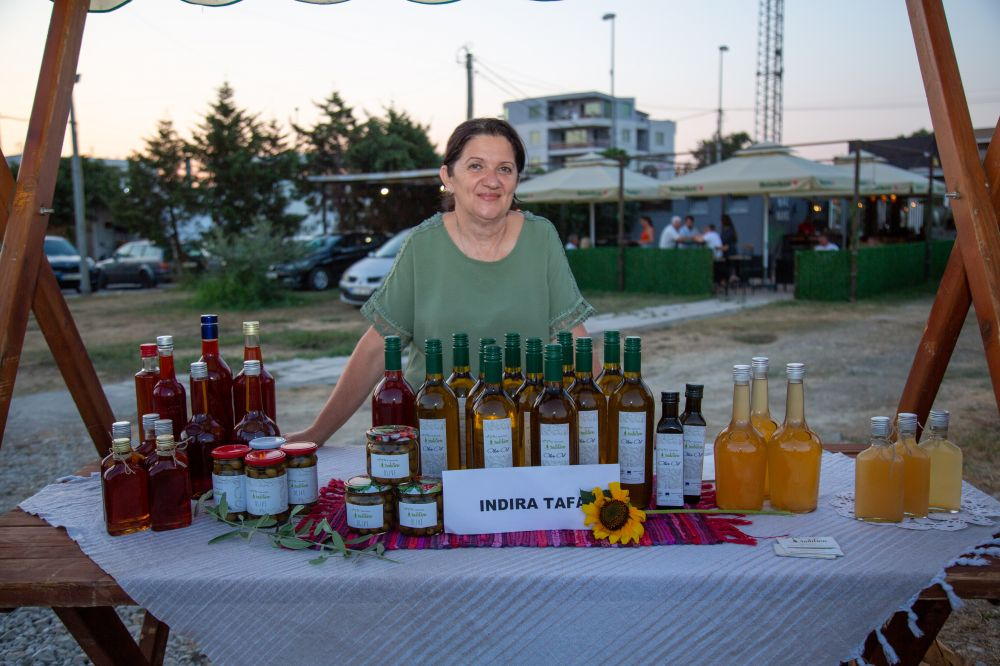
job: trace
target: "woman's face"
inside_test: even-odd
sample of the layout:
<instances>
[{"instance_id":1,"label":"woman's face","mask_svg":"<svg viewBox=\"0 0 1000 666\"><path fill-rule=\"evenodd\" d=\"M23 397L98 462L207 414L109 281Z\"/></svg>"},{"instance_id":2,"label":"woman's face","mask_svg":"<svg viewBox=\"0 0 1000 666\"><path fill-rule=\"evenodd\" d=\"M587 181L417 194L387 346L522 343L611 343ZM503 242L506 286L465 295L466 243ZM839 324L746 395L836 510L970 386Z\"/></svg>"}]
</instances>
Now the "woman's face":
<instances>
[{"instance_id":1,"label":"woman's face","mask_svg":"<svg viewBox=\"0 0 1000 666\"><path fill-rule=\"evenodd\" d=\"M441 167L440 173L443 183L454 195L456 212L485 220L501 220L511 207L518 180L514 152L509 142L504 137L488 135L478 135L469 140L453 167L453 173L449 174L446 166Z\"/></svg>"}]
</instances>

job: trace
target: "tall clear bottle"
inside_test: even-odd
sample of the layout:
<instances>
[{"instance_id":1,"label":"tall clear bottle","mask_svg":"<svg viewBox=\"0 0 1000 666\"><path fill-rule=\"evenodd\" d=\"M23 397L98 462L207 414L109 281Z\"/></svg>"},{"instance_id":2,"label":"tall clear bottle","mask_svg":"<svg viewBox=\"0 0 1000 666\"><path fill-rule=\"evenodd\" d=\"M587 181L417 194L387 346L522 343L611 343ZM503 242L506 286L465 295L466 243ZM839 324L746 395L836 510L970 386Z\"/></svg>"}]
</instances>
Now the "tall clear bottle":
<instances>
[{"instance_id":1,"label":"tall clear bottle","mask_svg":"<svg viewBox=\"0 0 1000 666\"><path fill-rule=\"evenodd\" d=\"M960 511L961 505L963 465L963 457L961 449L948 439L948 433L950 414L945 410L931 410L929 416L929 427L925 432L925 437L919 446L927 453L930 459L930 476L929 511L953 513Z\"/></svg>"},{"instance_id":2,"label":"tall clear bottle","mask_svg":"<svg viewBox=\"0 0 1000 666\"><path fill-rule=\"evenodd\" d=\"M704 386L700 384L685 384L685 408L680 418L683 428L684 455L683 470L684 503L690 506L695 506L701 501L705 440L707 424L701 412L701 408Z\"/></svg>"},{"instance_id":3,"label":"tall clear bottle","mask_svg":"<svg viewBox=\"0 0 1000 666\"><path fill-rule=\"evenodd\" d=\"M443 470L461 470L459 434L458 402L452 390L443 382L443 355L441 341L437 339L427 339L425 343L426 373L425 381L418 390L415 400L418 422L421 469L421 475L440 477Z\"/></svg>"},{"instance_id":4,"label":"tall clear bottle","mask_svg":"<svg viewBox=\"0 0 1000 666\"><path fill-rule=\"evenodd\" d=\"M886 416L878 416L870 418L870 432L869 447L857 456L855 464L855 517L860 521L879 523L892 523L901 522L903 518L903 487L904 465L903 460L897 455L889 438L891 421Z\"/></svg>"},{"instance_id":5,"label":"tall clear bottle","mask_svg":"<svg viewBox=\"0 0 1000 666\"><path fill-rule=\"evenodd\" d=\"M746 365L733 365L734 384L732 416L730 423L717 436L714 443L716 478L716 503L720 509L741 510L761 510L764 498L764 478L767 467L767 449L764 440L750 421L750 385L751 367Z\"/></svg>"},{"instance_id":6,"label":"tall clear bottle","mask_svg":"<svg viewBox=\"0 0 1000 666\"><path fill-rule=\"evenodd\" d=\"M384 340L385 373L373 392L371 403L372 411L372 426L391 425L405 425L417 428L414 391L403 375L401 360L401 339L397 336L386 336Z\"/></svg>"},{"instance_id":7,"label":"tall clear bottle","mask_svg":"<svg viewBox=\"0 0 1000 666\"><path fill-rule=\"evenodd\" d=\"M568 389L575 380L574 364L573 357L573 336L571 331L561 331L557 333L557 341L561 347L562 353L561 361L563 374L562 381L564 388Z\"/></svg>"},{"instance_id":8,"label":"tall clear bottle","mask_svg":"<svg viewBox=\"0 0 1000 666\"><path fill-rule=\"evenodd\" d=\"M526 338L525 345L526 350L525 359L526 379L514 394L514 401L518 409L518 430L520 437L516 444L515 459L517 466L529 465L531 460L531 438L532 408L535 401L542 392L544 385L542 341L539 337Z\"/></svg>"},{"instance_id":9,"label":"tall clear bottle","mask_svg":"<svg viewBox=\"0 0 1000 666\"><path fill-rule=\"evenodd\" d=\"M112 424L112 449L110 454L102 460L101 471L101 485L106 529L109 535L117 536L150 529L150 515L148 491L148 476L142 456L131 449L131 424L127 421L119 421Z\"/></svg>"},{"instance_id":10,"label":"tall clear bottle","mask_svg":"<svg viewBox=\"0 0 1000 666\"><path fill-rule=\"evenodd\" d=\"M478 378L470 392L465 404L466 440L467 459L468 467L472 468L472 454L475 447L474 418L474 409L475 403L485 387L485 361L484 356L486 346L496 345L496 340L490 337L480 338L478 357Z\"/></svg>"},{"instance_id":11,"label":"tall clear bottle","mask_svg":"<svg viewBox=\"0 0 1000 666\"><path fill-rule=\"evenodd\" d=\"M471 444L467 444L466 425L466 407L468 398L476 382L470 372L468 335L464 333L453 333L453 370L446 383L456 397L458 409L460 463L460 469L467 469L471 460Z\"/></svg>"},{"instance_id":12,"label":"tall clear bottle","mask_svg":"<svg viewBox=\"0 0 1000 666\"><path fill-rule=\"evenodd\" d=\"M137 415L141 419L144 414L153 413L153 390L159 378L159 370L157 362L157 345L153 343L144 343L139 345L142 368L134 377L136 396ZM140 420L139 427L139 442L145 441L145 431L144 426Z\"/></svg>"},{"instance_id":13,"label":"tall clear bottle","mask_svg":"<svg viewBox=\"0 0 1000 666\"><path fill-rule=\"evenodd\" d=\"M524 381L524 376L522 372L520 335L515 332L509 332L505 334L504 355L504 364L502 380L502 386L507 395L513 398L514 394Z\"/></svg>"},{"instance_id":14,"label":"tall clear bottle","mask_svg":"<svg viewBox=\"0 0 1000 666\"><path fill-rule=\"evenodd\" d=\"M514 467L514 443L518 441L517 418L517 410L512 400L503 390L501 382L501 349L495 345L488 345L484 351L484 378L482 391L477 398L473 410L473 425L474 445L473 468Z\"/></svg>"},{"instance_id":15,"label":"tall clear bottle","mask_svg":"<svg viewBox=\"0 0 1000 666\"><path fill-rule=\"evenodd\" d=\"M238 444L249 445L252 440L262 437L275 437L280 435L280 431L277 425L266 414L263 410L261 390L259 381L260 361L244 361L243 371L246 377L245 388L245 398L248 410L241 421L234 429L234 441Z\"/></svg>"},{"instance_id":16,"label":"tall clear bottle","mask_svg":"<svg viewBox=\"0 0 1000 666\"><path fill-rule=\"evenodd\" d=\"M786 365L787 385L786 412L782 425L772 436L767 448L768 468L770 475L770 502L773 508L799 513L811 512L817 508L822 451L822 444L819 437L809 427L805 419L803 381L805 372L803 363L790 363Z\"/></svg>"},{"instance_id":17,"label":"tall clear bottle","mask_svg":"<svg viewBox=\"0 0 1000 666\"><path fill-rule=\"evenodd\" d=\"M275 379L267 370L263 360L260 341L260 326L259 321L245 321L242 325L244 340L243 360L253 360L260 361L261 367L260 382L264 411L271 420L277 422L276 413L276 390ZM247 409L245 401L245 375L241 369L233 380L234 423L238 423L246 413Z\"/></svg>"},{"instance_id":18,"label":"tall clear bottle","mask_svg":"<svg viewBox=\"0 0 1000 666\"><path fill-rule=\"evenodd\" d=\"M631 336L625 338L624 369L624 381L610 398L609 405L608 430L610 442L608 463L618 463L620 467L620 480L622 488L629 491L630 503L637 508L644 509L649 507L652 491L655 402L641 375L641 342L639 337Z\"/></svg>"},{"instance_id":19,"label":"tall clear bottle","mask_svg":"<svg viewBox=\"0 0 1000 666\"><path fill-rule=\"evenodd\" d=\"M607 399L593 378L593 343L590 337L578 337L576 341L576 380L569 390L577 411L579 426L579 464L600 464L607 456Z\"/></svg>"},{"instance_id":20,"label":"tall clear bottle","mask_svg":"<svg viewBox=\"0 0 1000 666\"><path fill-rule=\"evenodd\" d=\"M679 418L679 394L675 392L661 392L661 418L656 427L655 462L656 504L658 509L682 508L684 504L683 475L683 427Z\"/></svg>"},{"instance_id":21,"label":"tall clear bottle","mask_svg":"<svg viewBox=\"0 0 1000 666\"><path fill-rule=\"evenodd\" d=\"M606 397L610 398L624 380L620 361L621 357L620 350L620 332L615 330L609 330L604 332L604 350L602 370L598 376L596 382Z\"/></svg>"},{"instance_id":22,"label":"tall clear bottle","mask_svg":"<svg viewBox=\"0 0 1000 666\"><path fill-rule=\"evenodd\" d=\"M195 499L212 489L212 475L214 463L211 454L213 449L224 444L229 438L228 432L211 412L211 382L206 361L198 361L190 365L190 380L192 415L183 432L189 466L193 498Z\"/></svg>"},{"instance_id":23,"label":"tall clear bottle","mask_svg":"<svg viewBox=\"0 0 1000 666\"><path fill-rule=\"evenodd\" d=\"M765 443L769 442L774 433L778 429L779 425L769 412L769 400L768 379L769 359L765 357L752 357L752 373L750 407L750 416L751 422L764 439ZM769 475L765 472L764 498L768 499L770 495Z\"/></svg>"},{"instance_id":24,"label":"tall clear bottle","mask_svg":"<svg viewBox=\"0 0 1000 666\"><path fill-rule=\"evenodd\" d=\"M157 345L159 360L159 371L160 377L153 390L153 407L150 411L158 413L163 418L171 420L173 427L173 433L175 440L179 440L188 419L186 391L176 377L173 353L173 337L169 335L157 336Z\"/></svg>"},{"instance_id":25,"label":"tall clear bottle","mask_svg":"<svg viewBox=\"0 0 1000 666\"><path fill-rule=\"evenodd\" d=\"M902 458L904 465L904 485L903 506L905 515L912 517L926 517L929 510L930 468L930 458L926 451L920 448L916 443L917 415L912 413L898 413L897 418L898 439L893 443L896 454Z\"/></svg>"},{"instance_id":26,"label":"tall clear bottle","mask_svg":"<svg viewBox=\"0 0 1000 666\"><path fill-rule=\"evenodd\" d=\"M578 423L576 410L573 400L563 386L563 348L558 344L549 344L544 347L544 383L543 390L534 403L531 413L531 465L536 466L574 465L579 463Z\"/></svg>"},{"instance_id":27,"label":"tall clear bottle","mask_svg":"<svg viewBox=\"0 0 1000 666\"><path fill-rule=\"evenodd\" d=\"M219 331L218 314L205 314L200 317L202 342L201 343L202 355L198 361L205 363L207 368L208 396L208 411L220 424L229 437L235 425L233 406L233 373L221 354L219 347Z\"/></svg>"}]
</instances>

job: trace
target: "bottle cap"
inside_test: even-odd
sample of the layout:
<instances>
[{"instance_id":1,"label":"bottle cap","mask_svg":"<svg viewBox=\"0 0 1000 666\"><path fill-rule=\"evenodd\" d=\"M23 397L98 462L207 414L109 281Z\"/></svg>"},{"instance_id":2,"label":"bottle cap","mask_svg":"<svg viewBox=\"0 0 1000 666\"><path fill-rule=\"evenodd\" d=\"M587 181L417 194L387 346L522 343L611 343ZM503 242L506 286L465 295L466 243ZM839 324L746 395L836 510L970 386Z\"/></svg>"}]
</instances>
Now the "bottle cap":
<instances>
[{"instance_id":1,"label":"bottle cap","mask_svg":"<svg viewBox=\"0 0 1000 666\"><path fill-rule=\"evenodd\" d=\"M496 339L491 337L484 337L479 339L479 345L481 351L486 347L490 345L496 345Z\"/></svg>"},{"instance_id":2,"label":"bottle cap","mask_svg":"<svg viewBox=\"0 0 1000 666\"><path fill-rule=\"evenodd\" d=\"M661 392L661 401L665 403L679 403L679 392Z\"/></svg>"},{"instance_id":3,"label":"bottle cap","mask_svg":"<svg viewBox=\"0 0 1000 666\"><path fill-rule=\"evenodd\" d=\"M206 379L208 375L207 363L202 361L191 362L190 371L191 379Z\"/></svg>"},{"instance_id":4,"label":"bottle cap","mask_svg":"<svg viewBox=\"0 0 1000 666\"><path fill-rule=\"evenodd\" d=\"M453 341L453 347L468 347L468 333L458 332L460 333L453 333L452 337Z\"/></svg>"},{"instance_id":5,"label":"bottle cap","mask_svg":"<svg viewBox=\"0 0 1000 666\"><path fill-rule=\"evenodd\" d=\"M625 338L625 342L624 349L626 353L631 352L641 352L641 338L638 336L629 336Z\"/></svg>"},{"instance_id":6,"label":"bottle cap","mask_svg":"<svg viewBox=\"0 0 1000 666\"><path fill-rule=\"evenodd\" d=\"M585 353L589 352L592 353L593 347L593 343L592 338L588 337L579 337L575 340L576 348L577 353Z\"/></svg>"},{"instance_id":7,"label":"bottle cap","mask_svg":"<svg viewBox=\"0 0 1000 666\"><path fill-rule=\"evenodd\" d=\"M620 335L619 331L615 330L608 330L604 332L604 341L605 345L618 345L620 342Z\"/></svg>"},{"instance_id":8,"label":"bottle cap","mask_svg":"<svg viewBox=\"0 0 1000 666\"><path fill-rule=\"evenodd\" d=\"M501 352L500 347L494 344L489 344L484 349L484 362L495 362L499 363L501 359Z\"/></svg>"},{"instance_id":9,"label":"bottle cap","mask_svg":"<svg viewBox=\"0 0 1000 666\"><path fill-rule=\"evenodd\" d=\"M244 336L251 335L259 335L260 327L259 321L244 321L242 324L242 328Z\"/></svg>"},{"instance_id":10,"label":"bottle cap","mask_svg":"<svg viewBox=\"0 0 1000 666\"><path fill-rule=\"evenodd\" d=\"M130 453L132 450L130 440L129 438L122 437L120 438L113 438L112 443L112 451L117 454L122 455Z\"/></svg>"},{"instance_id":11,"label":"bottle cap","mask_svg":"<svg viewBox=\"0 0 1000 666\"><path fill-rule=\"evenodd\" d=\"M153 343L144 343L139 345L140 351L140 357L142 358L157 357L157 344Z\"/></svg>"},{"instance_id":12,"label":"bottle cap","mask_svg":"<svg viewBox=\"0 0 1000 666\"><path fill-rule=\"evenodd\" d=\"M112 424L112 439L120 439L122 438L131 439L131 423L128 421L117 421Z\"/></svg>"},{"instance_id":13,"label":"bottle cap","mask_svg":"<svg viewBox=\"0 0 1000 666\"><path fill-rule=\"evenodd\" d=\"M516 347L520 347L520 337L519 333L515 332L507 332L504 337L504 346L507 348Z\"/></svg>"},{"instance_id":14,"label":"bottle cap","mask_svg":"<svg viewBox=\"0 0 1000 666\"><path fill-rule=\"evenodd\" d=\"M912 413L899 413L897 416L897 428L900 434L904 433L915 433L918 425L918 418L916 414Z\"/></svg>"},{"instance_id":15,"label":"bottle cap","mask_svg":"<svg viewBox=\"0 0 1000 666\"><path fill-rule=\"evenodd\" d=\"M442 355L442 345L440 339L431 339L425 340L425 355L435 354Z\"/></svg>"},{"instance_id":16,"label":"bottle cap","mask_svg":"<svg viewBox=\"0 0 1000 666\"><path fill-rule=\"evenodd\" d=\"M165 353L172 353L173 349L173 339L172 335L163 335L161 336L157 336L156 341L158 352L162 354Z\"/></svg>"},{"instance_id":17,"label":"bottle cap","mask_svg":"<svg viewBox=\"0 0 1000 666\"><path fill-rule=\"evenodd\" d=\"M202 314L200 318L200 323L204 325L205 324L218 324L219 318L217 314Z\"/></svg>"},{"instance_id":18,"label":"bottle cap","mask_svg":"<svg viewBox=\"0 0 1000 666\"><path fill-rule=\"evenodd\" d=\"M704 385L698 384L685 384L685 397L690 398L703 398L703 393Z\"/></svg>"},{"instance_id":19,"label":"bottle cap","mask_svg":"<svg viewBox=\"0 0 1000 666\"><path fill-rule=\"evenodd\" d=\"M561 362L563 347L559 344L546 344L544 348L544 353L543 357L545 362L556 361Z\"/></svg>"},{"instance_id":20,"label":"bottle cap","mask_svg":"<svg viewBox=\"0 0 1000 666\"><path fill-rule=\"evenodd\" d=\"M950 418L950 412L946 410L931 410L929 413L929 426L936 429L948 429Z\"/></svg>"},{"instance_id":21,"label":"bottle cap","mask_svg":"<svg viewBox=\"0 0 1000 666\"><path fill-rule=\"evenodd\" d=\"M528 354L541 354L543 345L541 339L536 337L527 338L525 342L526 352Z\"/></svg>"},{"instance_id":22,"label":"bottle cap","mask_svg":"<svg viewBox=\"0 0 1000 666\"><path fill-rule=\"evenodd\" d=\"M515 332L509 332L505 334L504 355L504 367L519 368L521 364L520 335Z\"/></svg>"},{"instance_id":23,"label":"bottle cap","mask_svg":"<svg viewBox=\"0 0 1000 666\"><path fill-rule=\"evenodd\" d=\"M891 418L884 416L876 416L870 418L870 432L872 437L886 438L889 436L891 424Z\"/></svg>"},{"instance_id":24,"label":"bottle cap","mask_svg":"<svg viewBox=\"0 0 1000 666\"><path fill-rule=\"evenodd\" d=\"M788 380L793 381L801 381L804 377L805 372L803 363L788 363L786 366L786 375Z\"/></svg>"},{"instance_id":25,"label":"bottle cap","mask_svg":"<svg viewBox=\"0 0 1000 666\"><path fill-rule=\"evenodd\" d=\"M157 419L154 423L154 432L157 437L166 434L172 434L173 430L173 423L171 419Z\"/></svg>"},{"instance_id":26,"label":"bottle cap","mask_svg":"<svg viewBox=\"0 0 1000 666\"><path fill-rule=\"evenodd\" d=\"M155 423L159 418L159 413L149 413L142 415L142 422L143 430L155 435Z\"/></svg>"},{"instance_id":27,"label":"bottle cap","mask_svg":"<svg viewBox=\"0 0 1000 666\"><path fill-rule=\"evenodd\" d=\"M393 351L401 351L401 341L399 336L393 336L391 335L384 338L384 349L386 352Z\"/></svg>"},{"instance_id":28,"label":"bottle cap","mask_svg":"<svg viewBox=\"0 0 1000 666\"><path fill-rule=\"evenodd\" d=\"M176 448L176 443L172 433L167 433L169 434L157 435L156 440L156 450L158 454L171 454Z\"/></svg>"},{"instance_id":29,"label":"bottle cap","mask_svg":"<svg viewBox=\"0 0 1000 666\"><path fill-rule=\"evenodd\" d=\"M285 438L278 436L267 436L263 437L259 437L252 440L249 443L250 448L254 450L276 450L286 443Z\"/></svg>"},{"instance_id":30,"label":"bottle cap","mask_svg":"<svg viewBox=\"0 0 1000 666\"><path fill-rule=\"evenodd\" d=\"M244 374L248 376L259 376L261 364L259 360L244 360Z\"/></svg>"},{"instance_id":31,"label":"bottle cap","mask_svg":"<svg viewBox=\"0 0 1000 666\"><path fill-rule=\"evenodd\" d=\"M751 368L749 365L738 364L733 366L733 378L734 382L744 384L750 382Z\"/></svg>"},{"instance_id":32,"label":"bottle cap","mask_svg":"<svg viewBox=\"0 0 1000 666\"><path fill-rule=\"evenodd\" d=\"M752 372L754 378L762 379L766 379L769 367L769 358L767 357L757 356L752 358L751 363Z\"/></svg>"}]
</instances>

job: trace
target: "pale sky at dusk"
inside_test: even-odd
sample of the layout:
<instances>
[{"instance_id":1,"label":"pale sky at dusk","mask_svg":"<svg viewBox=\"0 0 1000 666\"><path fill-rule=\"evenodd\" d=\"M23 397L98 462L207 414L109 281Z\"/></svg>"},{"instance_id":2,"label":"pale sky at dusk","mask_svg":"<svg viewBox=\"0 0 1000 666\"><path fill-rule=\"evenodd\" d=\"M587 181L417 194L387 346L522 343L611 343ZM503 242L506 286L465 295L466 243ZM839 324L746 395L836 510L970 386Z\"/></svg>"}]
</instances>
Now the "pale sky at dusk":
<instances>
[{"instance_id":1,"label":"pale sky at dusk","mask_svg":"<svg viewBox=\"0 0 1000 666\"><path fill-rule=\"evenodd\" d=\"M555 3L524 0L466 0L442 6L427 6L399 0L358 0L321 7L288 0L248 0L223 8L206 8L172 0L135 0L115 12L88 16L75 95L82 152L95 157L122 158L141 148L159 119L170 118L185 138L202 118L222 81L232 83L239 106L285 125L292 118L309 125L316 117L313 102L336 90L357 110L379 114L390 102L428 127L439 152L452 128L466 117L465 67L457 62L460 48L467 44L482 63L474 84L476 115L500 115L503 102L514 98L609 88L610 23L600 19L607 12L616 12L616 94L636 97L637 107L655 118L677 120L676 147L686 151L714 132L718 87L718 45L728 44L724 67L724 132L752 131L756 61L757 1L751 0L563 0ZM904 2L900 0L785 0L784 143L895 136L931 125ZM0 11L0 145L6 155L21 153L51 7L49 0L1 0ZM993 0L950 0L945 4L975 127L994 127L1000 113L1000 39L1000 3ZM800 150L808 157L823 158L847 151L843 145Z\"/></svg>"}]
</instances>

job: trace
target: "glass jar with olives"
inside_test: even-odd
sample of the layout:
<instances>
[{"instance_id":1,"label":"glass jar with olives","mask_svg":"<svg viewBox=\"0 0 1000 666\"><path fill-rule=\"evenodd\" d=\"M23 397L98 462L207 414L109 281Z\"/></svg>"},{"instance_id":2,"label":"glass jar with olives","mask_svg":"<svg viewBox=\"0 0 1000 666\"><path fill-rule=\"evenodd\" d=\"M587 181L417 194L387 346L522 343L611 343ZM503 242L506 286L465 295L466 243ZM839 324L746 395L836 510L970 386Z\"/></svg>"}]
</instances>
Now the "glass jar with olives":
<instances>
[{"instance_id":1,"label":"glass jar with olives","mask_svg":"<svg viewBox=\"0 0 1000 666\"><path fill-rule=\"evenodd\" d=\"M384 425L370 428L367 433L367 466L369 476L378 483L396 485L410 480L419 475L420 464L417 431L414 427L402 425Z\"/></svg>"},{"instance_id":2,"label":"glass jar with olives","mask_svg":"<svg viewBox=\"0 0 1000 666\"><path fill-rule=\"evenodd\" d=\"M443 487L440 477L419 476L412 481L400 484L397 488L398 496L398 510L399 532L406 536L429 536L443 532Z\"/></svg>"},{"instance_id":3,"label":"glass jar with olives","mask_svg":"<svg viewBox=\"0 0 1000 666\"><path fill-rule=\"evenodd\" d=\"M294 442L281 445L280 450L286 454L286 469L288 489L288 501L290 506L304 505L308 508L315 504L318 498L317 451L318 445L311 442Z\"/></svg>"},{"instance_id":4,"label":"glass jar with olives","mask_svg":"<svg viewBox=\"0 0 1000 666\"><path fill-rule=\"evenodd\" d=\"M213 461L212 479L213 495L217 506L224 495L228 510L225 516L226 520L234 521L245 516L246 504L246 493L244 456L251 450L245 445L225 445L213 449L211 453Z\"/></svg>"},{"instance_id":5,"label":"glass jar with olives","mask_svg":"<svg viewBox=\"0 0 1000 666\"><path fill-rule=\"evenodd\" d=\"M351 478L346 482L345 505L346 519L349 528L359 535L377 534L390 531L395 526L395 494L392 485L379 483L367 475L359 475Z\"/></svg>"},{"instance_id":6,"label":"glass jar with olives","mask_svg":"<svg viewBox=\"0 0 1000 666\"><path fill-rule=\"evenodd\" d=\"M280 523L288 520L288 490L286 476L286 454L279 450L257 450L248 452L244 458L246 465L246 498L247 512L251 518L269 515L273 517Z\"/></svg>"}]
</instances>

